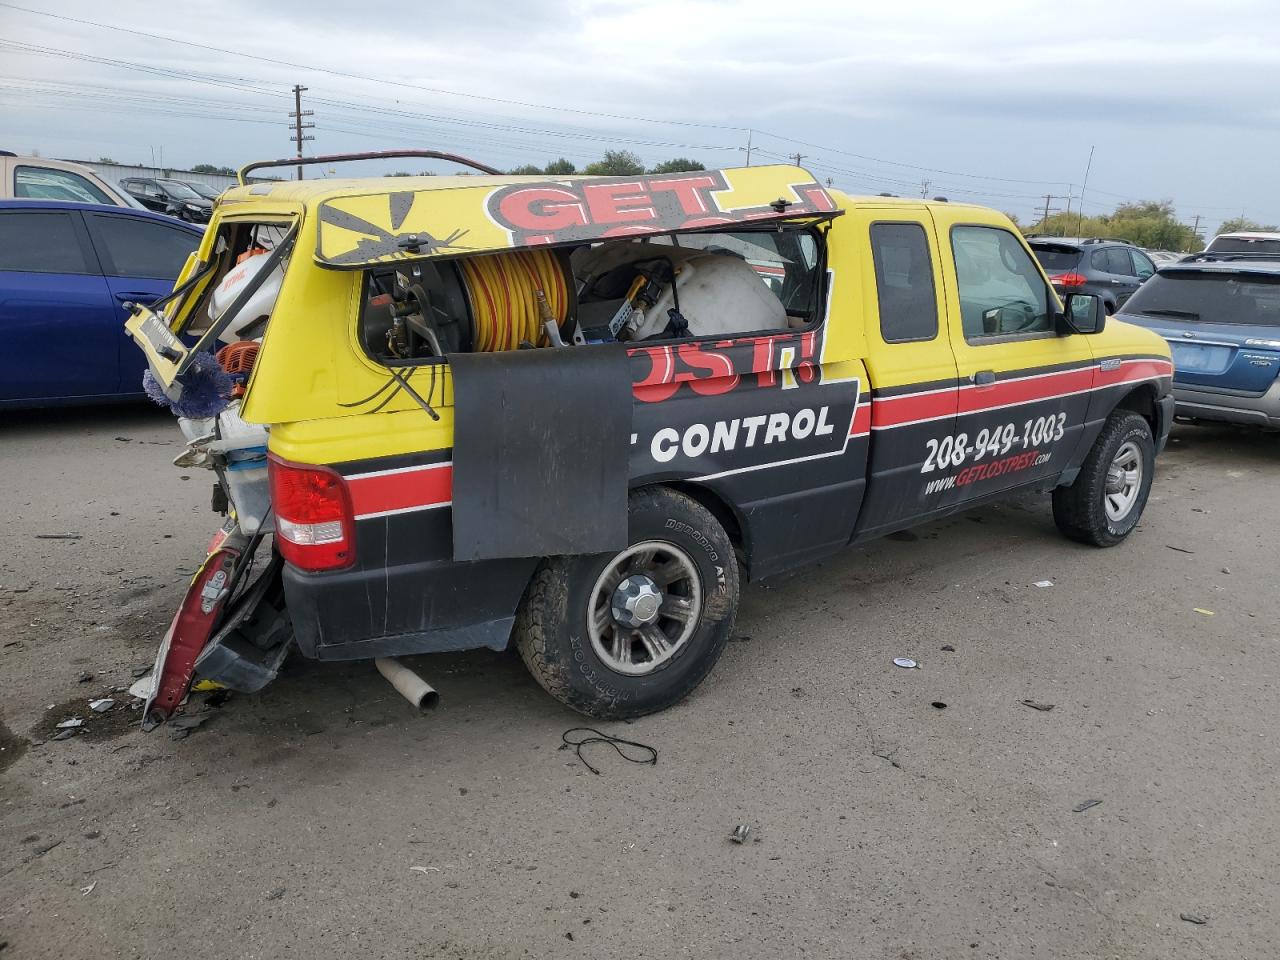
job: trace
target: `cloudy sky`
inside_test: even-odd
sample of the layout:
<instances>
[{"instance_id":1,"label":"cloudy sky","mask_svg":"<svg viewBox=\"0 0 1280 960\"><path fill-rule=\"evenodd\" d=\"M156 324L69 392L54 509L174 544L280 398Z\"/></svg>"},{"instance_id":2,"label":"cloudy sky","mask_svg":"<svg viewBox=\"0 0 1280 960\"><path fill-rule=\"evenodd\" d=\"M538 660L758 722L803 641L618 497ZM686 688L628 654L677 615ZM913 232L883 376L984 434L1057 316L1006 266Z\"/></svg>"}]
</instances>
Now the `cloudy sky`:
<instances>
[{"instance_id":1,"label":"cloudy sky","mask_svg":"<svg viewBox=\"0 0 1280 960\"><path fill-rule=\"evenodd\" d=\"M1172 199L1186 223L1200 214L1202 230L1233 214L1280 223L1275 158L1280 155L1280 4L1273 0L1016 2L1009 0L784 3L740 0L382 2L224 0L217 4L28 0L0 6L0 147L50 156L187 166L202 162L231 165L293 153L288 119L294 82L307 85L305 108L314 110L315 153L425 146L464 153L502 168L566 157L582 165L609 149L631 149L649 162L689 155L711 166L741 164L750 137L753 164L803 154L802 164L846 191L938 195L987 203L1031 221L1050 193L1052 206L1077 208L1091 145L1096 147L1083 210L1103 213L1124 200Z\"/></svg>"}]
</instances>

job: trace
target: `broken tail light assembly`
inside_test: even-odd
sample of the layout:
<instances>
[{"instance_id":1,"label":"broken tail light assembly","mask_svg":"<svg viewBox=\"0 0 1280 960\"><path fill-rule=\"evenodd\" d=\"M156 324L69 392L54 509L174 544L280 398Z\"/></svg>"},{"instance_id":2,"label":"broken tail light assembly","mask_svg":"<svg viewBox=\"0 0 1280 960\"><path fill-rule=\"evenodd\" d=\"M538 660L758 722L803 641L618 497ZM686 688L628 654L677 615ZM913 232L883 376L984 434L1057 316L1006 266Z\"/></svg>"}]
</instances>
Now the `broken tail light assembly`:
<instances>
[{"instance_id":1,"label":"broken tail light assembly","mask_svg":"<svg viewBox=\"0 0 1280 960\"><path fill-rule=\"evenodd\" d=\"M276 545L283 558L298 569L308 572L333 571L351 566L355 562L354 517L350 496L344 479L333 470L320 466L297 464L269 454L268 463L272 507L275 514Z\"/></svg>"}]
</instances>

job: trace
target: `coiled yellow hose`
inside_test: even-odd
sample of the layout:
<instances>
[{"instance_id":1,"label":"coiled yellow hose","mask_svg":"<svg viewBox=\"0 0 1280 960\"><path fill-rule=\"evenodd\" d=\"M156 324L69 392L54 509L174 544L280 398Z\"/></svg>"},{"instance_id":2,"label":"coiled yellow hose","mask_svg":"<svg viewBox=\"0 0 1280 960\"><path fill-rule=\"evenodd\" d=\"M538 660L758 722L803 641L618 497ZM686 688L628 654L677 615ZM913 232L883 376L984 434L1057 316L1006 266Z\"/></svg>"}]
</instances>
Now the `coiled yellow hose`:
<instances>
[{"instance_id":1,"label":"coiled yellow hose","mask_svg":"<svg viewBox=\"0 0 1280 960\"><path fill-rule=\"evenodd\" d=\"M568 310L568 290L564 272L551 250L533 249L470 257L461 260L461 269L470 297L474 328L473 351L492 352L518 349L522 340L539 346L547 341L538 300L539 291L545 298L552 318L559 324L563 323Z\"/></svg>"}]
</instances>

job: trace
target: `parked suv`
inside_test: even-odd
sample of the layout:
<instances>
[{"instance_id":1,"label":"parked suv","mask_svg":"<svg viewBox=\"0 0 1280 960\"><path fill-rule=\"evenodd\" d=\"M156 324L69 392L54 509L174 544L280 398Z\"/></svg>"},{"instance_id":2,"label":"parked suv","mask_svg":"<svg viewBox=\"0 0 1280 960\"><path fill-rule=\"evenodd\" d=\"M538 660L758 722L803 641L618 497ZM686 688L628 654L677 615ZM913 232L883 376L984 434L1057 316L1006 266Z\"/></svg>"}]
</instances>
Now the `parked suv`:
<instances>
[{"instance_id":1,"label":"parked suv","mask_svg":"<svg viewBox=\"0 0 1280 960\"><path fill-rule=\"evenodd\" d=\"M1215 236L1204 252L1246 254L1280 257L1280 233L1270 232L1236 232Z\"/></svg>"},{"instance_id":2,"label":"parked suv","mask_svg":"<svg viewBox=\"0 0 1280 960\"><path fill-rule=\"evenodd\" d=\"M122 207L141 208L139 204L101 178L89 168L71 162L35 157L19 156L11 152L0 151L0 199L51 200L103 204Z\"/></svg>"},{"instance_id":3,"label":"parked suv","mask_svg":"<svg viewBox=\"0 0 1280 960\"><path fill-rule=\"evenodd\" d=\"M212 202L196 192L187 184L179 180L160 178L127 178L121 181L121 186L148 209L168 214L193 223L208 223L211 214Z\"/></svg>"},{"instance_id":4,"label":"parked suv","mask_svg":"<svg viewBox=\"0 0 1280 960\"><path fill-rule=\"evenodd\" d=\"M1232 422L1280 430L1280 261L1203 252L1175 265L1166 266L1125 305L1122 318L1158 333L1170 343L1175 367L1173 386L1177 416Z\"/></svg>"},{"instance_id":5,"label":"parked suv","mask_svg":"<svg viewBox=\"0 0 1280 960\"><path fill-rule=\"evenodd\" d=\"M1133 295L1141 284L1155 273L1156 268L1150 257L1140 249L1124 241L1099 238L1074 238L1028 237L1028 242L1060 297L1070 293L1089 293L1101 298L1107 313L1113 313Z\"/></svg>"}]
</instances>

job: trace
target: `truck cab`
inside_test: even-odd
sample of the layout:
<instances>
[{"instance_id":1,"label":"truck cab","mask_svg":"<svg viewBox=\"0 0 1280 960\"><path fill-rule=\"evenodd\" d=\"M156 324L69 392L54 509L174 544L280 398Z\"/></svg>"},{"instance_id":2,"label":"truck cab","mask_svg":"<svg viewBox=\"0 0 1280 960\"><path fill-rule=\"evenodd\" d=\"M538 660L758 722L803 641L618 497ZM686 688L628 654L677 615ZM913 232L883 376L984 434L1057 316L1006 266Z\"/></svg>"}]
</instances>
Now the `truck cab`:
<instances>
[{"instance_id":1,"label":"truck cab","mask_svg":"<svg viewBox=\"0 0 1280 960\"><path fill-rule=\"evenodd\" d=\"M1107 318L1097 297L1058 298L1017 229L999 212L967 205L842 195L797 167L772 166L629 178L461 176L261 184L229 190L169 304L138 311L127 327L148 358L155 389L205 441L191 451L229 487L225 533L194 580L185 622L181 610L158 660L152 710L171 713L194 676L253 687L269 680L287 648L317 659L371 658L516 644L533 675L556 698L593 717L633 717L665 708L689 693L713 666L732 628L741 582L774 576L859 542L1028 489L1046 491L1065 535L1103 547L1122 542L1140 518L1172 417L1169 347L1154 334ZM253 355L236 398L217 411L190 409L227 370L229 348ZM255 550L272 554L256 590L235 587ZM271 642L254 634L246 596L266 597Z\"/></svg>"}]
</instances>

